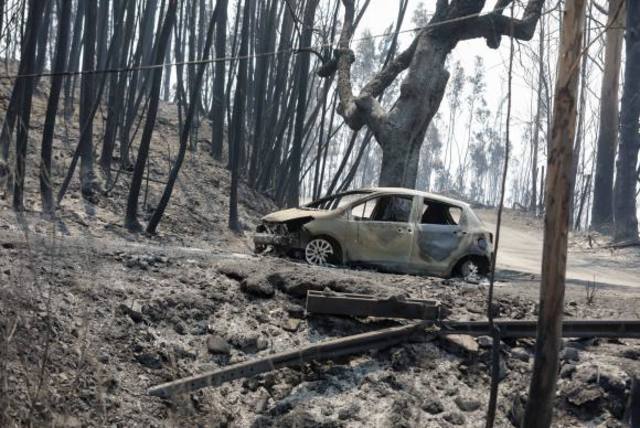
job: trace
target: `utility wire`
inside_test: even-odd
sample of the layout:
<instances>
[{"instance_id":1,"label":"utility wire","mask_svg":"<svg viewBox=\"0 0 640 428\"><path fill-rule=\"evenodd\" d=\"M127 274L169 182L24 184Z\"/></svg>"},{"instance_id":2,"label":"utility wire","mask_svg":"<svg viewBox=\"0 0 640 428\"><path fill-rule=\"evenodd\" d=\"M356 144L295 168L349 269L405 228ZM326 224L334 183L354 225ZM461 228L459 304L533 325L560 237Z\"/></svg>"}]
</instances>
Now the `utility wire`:
<instances>
[{"instance_id":1,"label":"utility wire","mask_svg":"<svg viewBox=\"0 0 640 428\"><path fill-rule=\"evenodd\" d=\"M0 75L0 80L5 80L23 78L88 75L96 74L125 73L139 71L151 70L164 67L205 64L221 62L226 62L270 56L275 56L283 54L295 54L301 51L317 50L331 47L335 48L334 43L321 43L306 47L265 52L239 56L228 56L208 59L176 62L129 67L102 69L54 72L26 74ZM480 12L437 22L414 28L377 34L349 40L354 42L386 37L430 29L485 16L490 16L503 11L507 6L494 9L490 12L484 14ZM541 12L545 14L556 8Z\"/></svg>"}]
</instances>

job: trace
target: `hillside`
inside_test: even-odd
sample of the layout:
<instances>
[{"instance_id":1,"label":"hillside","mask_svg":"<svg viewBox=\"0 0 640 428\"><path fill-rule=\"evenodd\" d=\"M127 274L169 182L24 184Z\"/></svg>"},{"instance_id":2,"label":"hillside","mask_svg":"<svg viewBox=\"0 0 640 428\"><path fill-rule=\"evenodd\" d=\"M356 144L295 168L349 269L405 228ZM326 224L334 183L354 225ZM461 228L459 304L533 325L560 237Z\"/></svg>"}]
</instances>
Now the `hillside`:
<instances>
[{"instance_id":1,"label":"hillside","mask_svg":"<svg viewBox=\"0 0 640 428\"><path fill-rule=\"evenodd\" d=\"M159 383L319 341L393 325L394 321L304 315L304 294L309 289L437 299L452 311L453 319L483 320L486 286L454 280L313 267L293 261L250 255L248 236L230 234L226 225L228 174L224 166L203 155L189 157L157 237L130 234L121 227L126 195L126 175L122 176L109 196L100 195L94 205L81 199L75 178L54 223L40 218L35 168L45 98L36 97L27 176L27 211L22 219L16 217L5 197L0 206L0 415L3 426L234 426L238 427L447 426L476 426L483 421L489 386L487 341L422 341L367 354L278 371L167 400L146 396L146 389ZM586 423L620 427L633 373L639 373L640 348L636 340L565 341L557 413L562 426L582 426ZM523 399L532 362L532 339L504 341L498 426L509 426L521 417ZM164 104L161 109L150 158L149 207L157 198L176 146L176 107ZM608 290L598 294L595 306L587 300L581 287L568 290L566 317L634 318L638 295L626 294L624 299ZM495 311L504 318L533 318L537 314L535 289L515 281L500 283ZM241 187L240 199L243 226L250 231L260 215L274 208L267 198ZM57 127L55 183L59 184L71 156L78 127ZM199 131L205 139L206 126Z\"/></svg>"}]
</instances>

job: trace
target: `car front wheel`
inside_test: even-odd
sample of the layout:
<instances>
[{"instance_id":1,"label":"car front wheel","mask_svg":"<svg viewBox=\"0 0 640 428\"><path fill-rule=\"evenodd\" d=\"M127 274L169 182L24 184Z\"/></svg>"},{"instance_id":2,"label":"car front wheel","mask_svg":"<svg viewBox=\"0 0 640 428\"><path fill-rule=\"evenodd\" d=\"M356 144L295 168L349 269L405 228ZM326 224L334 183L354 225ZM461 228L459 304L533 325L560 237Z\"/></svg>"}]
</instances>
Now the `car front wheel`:
<instances>
[{"instance_id":1,"label":"car front wheel","mask_svg":"<svg viewBox=\"0 0 640 428\"><path fill-rule=\"evenodd\" d=\"M324 237L318 237L310 240L305 247L305 259L309 264L323 266L339 264L341 259L339 246L332 240Z\"/></svg>"}]
</instances>

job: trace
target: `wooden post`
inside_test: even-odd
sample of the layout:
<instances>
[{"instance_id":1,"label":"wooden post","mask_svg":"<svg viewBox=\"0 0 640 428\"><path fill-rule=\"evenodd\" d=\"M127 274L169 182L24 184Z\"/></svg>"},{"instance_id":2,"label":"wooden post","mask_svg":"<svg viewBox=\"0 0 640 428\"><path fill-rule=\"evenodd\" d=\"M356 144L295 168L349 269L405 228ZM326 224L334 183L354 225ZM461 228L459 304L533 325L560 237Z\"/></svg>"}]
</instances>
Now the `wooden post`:
<instances>
[{"instance_id":1,"label":"wooden post","mask_svg":"<svg viewBox=\"0 0 640 428\"><path fill-rule=\"evenodd\" d=\"M570 216L572 147L575 135L578 75L580 68L586 0L568 0L565 6L558 63L558 71L555 92L551 146L547 166L545 205L545 222L542 269L542 279L540 291L540 305L533 372L523 427L550 427L559 361L559 352L561 343L567 252L568 231Z\"/></svg>"}]
</instances>

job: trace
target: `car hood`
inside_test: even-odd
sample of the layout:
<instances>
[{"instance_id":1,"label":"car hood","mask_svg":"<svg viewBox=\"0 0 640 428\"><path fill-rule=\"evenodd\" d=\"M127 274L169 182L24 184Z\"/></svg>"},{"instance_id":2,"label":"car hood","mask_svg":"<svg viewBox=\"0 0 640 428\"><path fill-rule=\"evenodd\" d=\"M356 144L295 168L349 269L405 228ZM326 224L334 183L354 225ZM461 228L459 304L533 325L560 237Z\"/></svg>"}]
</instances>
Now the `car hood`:
<instances>
[{"instance_id":1,"label":"car hood","mask_svg":"<svg viewBox=\"0 0 640 428\"><path fill-rule=\"evenodd\" d=\"M274 212L267 215L262 218L263 221L272 223L287 222L293 220L305 218L311 218L315 219L324 218L328 218L336 215L338 211L332 210L333 211L323 210L318 210L295 208L292 208Z\"/></svg>"}]
</instances>

